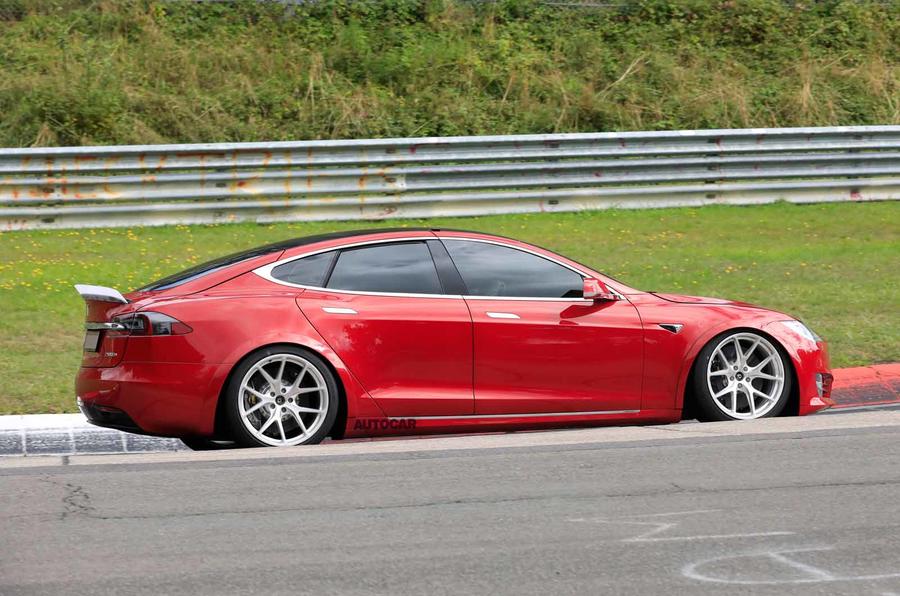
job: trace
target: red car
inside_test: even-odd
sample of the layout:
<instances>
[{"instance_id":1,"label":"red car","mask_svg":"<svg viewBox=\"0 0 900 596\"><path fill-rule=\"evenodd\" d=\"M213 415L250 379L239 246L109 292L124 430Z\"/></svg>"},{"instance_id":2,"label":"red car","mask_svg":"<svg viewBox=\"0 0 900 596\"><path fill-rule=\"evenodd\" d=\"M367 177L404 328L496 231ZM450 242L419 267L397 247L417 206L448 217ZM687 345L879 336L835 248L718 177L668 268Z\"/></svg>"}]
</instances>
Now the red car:
<instances>
[{"instance_id":1,"label":"red car","mask_svg":"<svg viewBox=\"0 0 900 596\"><path fill-rule=\"evenodd\" d=\"M316 443L324 439L395 434L527 429L571 426L676 422L688 416L710 421L811 413L830 406L831 377L825 343L802 323L786 315L740 302L640 291L560 255L513 239L471 232L437 229L384 229L305 237L239 253L189 269L126 295L100 286L76 286L88 305L84 357L75 382L79 407L92 423L137 433L179 437L196 449L224 439L250 446L287 446Z\"/></svg>"}]
</instances>

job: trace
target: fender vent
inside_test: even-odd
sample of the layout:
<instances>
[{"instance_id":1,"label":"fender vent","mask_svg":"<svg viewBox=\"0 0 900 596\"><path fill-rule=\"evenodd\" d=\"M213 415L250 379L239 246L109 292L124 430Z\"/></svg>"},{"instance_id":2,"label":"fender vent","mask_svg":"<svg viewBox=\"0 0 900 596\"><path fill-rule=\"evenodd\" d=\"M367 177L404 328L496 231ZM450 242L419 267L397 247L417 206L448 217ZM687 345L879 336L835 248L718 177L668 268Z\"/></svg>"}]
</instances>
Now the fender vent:
<instances>
[{"instance_id":1,"label":"fender vent","mask_svg":"<svg viewBox=\"0 0 900 596\"><path fill-rule=\"evenodd\" d=\"M675 323L662 323L657 325L658 326L672 333L676 334L680 332L683 327L683 324Z\"/></svg>"}]
</instances>

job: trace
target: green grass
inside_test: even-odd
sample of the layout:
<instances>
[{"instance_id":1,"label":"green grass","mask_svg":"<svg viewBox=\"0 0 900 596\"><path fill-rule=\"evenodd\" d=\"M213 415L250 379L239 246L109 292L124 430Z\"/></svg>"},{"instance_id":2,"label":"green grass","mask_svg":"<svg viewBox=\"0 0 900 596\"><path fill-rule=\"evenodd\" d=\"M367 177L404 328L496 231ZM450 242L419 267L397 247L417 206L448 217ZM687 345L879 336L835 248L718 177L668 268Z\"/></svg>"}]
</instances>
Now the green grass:
<instances>
[{"instance_id":1,"label":"green grass","mask_svg":"<svg viewBox=\"0 0 900 596\"><path fill-rule=\"evenodd\" d=\"M287 140L333 138L899 123L900 119L900 1L828 0L789 3L783 0L634 0L620 8L568 9L531 0L460 2L448 0L324 0L286 7L276 2L213 2L130 0L0 0L0 146Z\"/></svg>"},{"instance_id":2,"label":"green grass","mask_svg":"<svg viewBox=\"0 0 900 596\"><path fill-rule=\"evenodd\" d=\"M726 297L764 305L799 316L830 342L835 367L900 360L900 293L896 279L900 266L900 202L864 204L776 205L747 207L714 206L694 209L616 210L566 214L543 214L378 223L385 226L433 225L465 228L517 237L563 253L641 289ZM192 264L233 251L286 238L342 229L372 226L364 223L302 223L267 225L244 224L0 233L0 413L64 412L74 410L72 381L79 362L84 307L71 285L78 282L109 285L125 291Z\"/></svg>"}]
</instances>

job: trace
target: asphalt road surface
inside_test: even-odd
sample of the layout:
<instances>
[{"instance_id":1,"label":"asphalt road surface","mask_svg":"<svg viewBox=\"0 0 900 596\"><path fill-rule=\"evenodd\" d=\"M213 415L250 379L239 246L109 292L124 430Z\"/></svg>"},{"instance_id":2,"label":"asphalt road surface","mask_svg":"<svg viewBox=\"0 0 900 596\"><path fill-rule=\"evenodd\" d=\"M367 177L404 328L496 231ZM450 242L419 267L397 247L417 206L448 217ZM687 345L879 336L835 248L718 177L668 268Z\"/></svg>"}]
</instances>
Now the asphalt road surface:
<instances>
[{"instance_id":1,"label":"asphalt road surface","mask_svg":"<svg viewBox=\"0 0 900 596\"><path fill-rule=\"evenodd\" d=\"M59 458L15 458L0 462L0 594L520 594L867 594L883 596L900 594L900 410L792 419L634 429L621 428L325 445L286 453L267 450Z\"/></svg>"}]
</instances>

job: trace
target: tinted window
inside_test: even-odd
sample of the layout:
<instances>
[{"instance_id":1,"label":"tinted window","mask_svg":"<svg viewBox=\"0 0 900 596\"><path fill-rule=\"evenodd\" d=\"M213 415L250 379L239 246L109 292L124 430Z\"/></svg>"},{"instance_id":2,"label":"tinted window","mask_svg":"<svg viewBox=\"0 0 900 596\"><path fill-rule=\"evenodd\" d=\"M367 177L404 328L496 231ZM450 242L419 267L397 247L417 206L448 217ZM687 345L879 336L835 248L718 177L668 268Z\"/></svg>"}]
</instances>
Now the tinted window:
<instances>
[{"instance_id":1,"label":"tinted window","mask_svg":"<svg viewBox=\"0 0 900 596\"><path fill-rule=\"evenodd\" d=\"M276 267L272 270L272 278L291 283L309 286L324 287L325 278L335 256L335 250L295 260Z\"/></svg>"},{"instance_id":2,"label":"tinted window","mask_svg":"<svg viewBox=\"0 0 900 596\"><path fill-rule=\"evenodd\" d=\"M487 243L455 240L444 240L445 244L459 272L467 286L469 295L480 296L581 298L583 289L583 277L569 269L551 261L523 251Z\"/></svg>"},{"instance_id":3,"label":"tinted window","mask_svg":"<svg viewBox=\"0 0 900 596\"><path fill-rule=\"evenodd\" d=\"M341 251L327 286L334 289L380 292L430 294L442 294L441 285L430 253L426 245L422 242L380 245L351 249Z\"/></svg>"}]
</instances>

